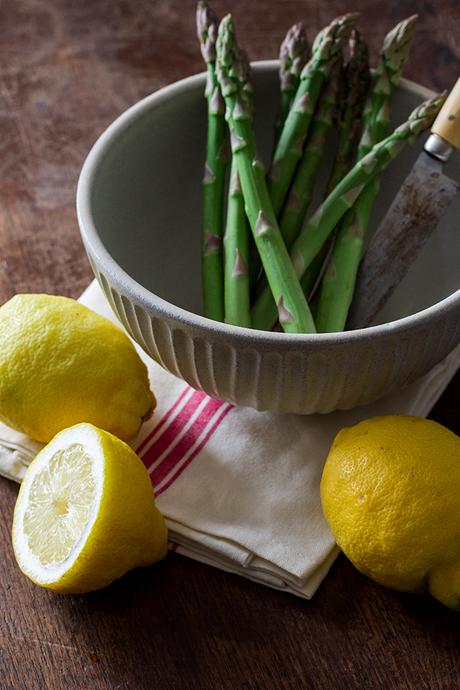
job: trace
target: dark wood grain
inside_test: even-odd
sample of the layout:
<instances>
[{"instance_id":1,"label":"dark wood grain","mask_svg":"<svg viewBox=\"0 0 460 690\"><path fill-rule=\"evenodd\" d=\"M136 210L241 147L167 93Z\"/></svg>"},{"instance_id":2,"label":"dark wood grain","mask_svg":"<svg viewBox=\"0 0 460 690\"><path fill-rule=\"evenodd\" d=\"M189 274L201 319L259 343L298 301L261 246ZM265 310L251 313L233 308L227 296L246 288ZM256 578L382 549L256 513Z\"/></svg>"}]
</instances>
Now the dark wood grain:
<instances>
[{"instance_id":1,"label":"dark wood grain","mask_svg":"<svg viewBox=\"0 0 460 690\"><path fill-rule=\"evenodd\" d=\"M306 602L171 554L161 565L132 573L100 593L78 597L59 597L35 587L19 574L10 547L10 528L17 486L0 479L1 523L0 688L11 689L189 689L398 688L435 690L460 688L459 617L432 600L398 594L380 587L359 574L344 557L340 557L312 602ZM0 5L0 303L19 291L43 291L77 296L92 277L79 237L74 208L75 186L83 159L93 141L109 122L126 107L163 84L203 69L194 37L194 3L188 0L97 0L73 2L66 0L11 0ZM352 9L363 10L361 24L375 54L384 33L394 22L415 11L421 15L407 76L436 89L450 86L460 71L460 11L457 0L359 0L351 6L343 1L218 2L214 6L220 14L233 10L241 39L254 59L274 56L285 28L298 19L305 20L310 37L335 14ZM431 414L459 434L460 379L458 375Z\"/></svg>"}]
</instances>

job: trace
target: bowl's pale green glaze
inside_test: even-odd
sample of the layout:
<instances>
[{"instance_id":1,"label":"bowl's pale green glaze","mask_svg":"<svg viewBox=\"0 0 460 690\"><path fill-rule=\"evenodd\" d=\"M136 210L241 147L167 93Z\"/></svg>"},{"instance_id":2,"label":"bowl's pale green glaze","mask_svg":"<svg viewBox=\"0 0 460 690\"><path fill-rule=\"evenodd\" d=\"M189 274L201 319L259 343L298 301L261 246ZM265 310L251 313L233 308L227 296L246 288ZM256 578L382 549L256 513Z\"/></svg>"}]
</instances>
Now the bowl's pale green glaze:
<instances>
[{"instance_id":1,"label":"bowl's pale green glaze","mask_svg":"<svg viewBox=\"0 0 460 690\"><path fill-rule=\"evenodd\" d=\"M369 402L421 376L460 342L460 205L457 201L373 327L352 332L315 335L289 335L237 328L201 317L199 241L202 173L207 112L203 98L204 74L180 81L149 96L120 116L101 136L89 154L80 177L77 199L78 217L84 243L96 276L115 311L130 333L156 361L197 388L234 403L281 412L325 412ZM258 143L266 160L270 153L277 100L277 63L273 61L254 64ZM382 189L371 224L374 229L419 152L421 144L405 152L382 177ZM405 81L394 96L393 121L398 124L429 91ZM460 165L450 164L450 172L460 180Z\"/></svg>"}]
</instances>

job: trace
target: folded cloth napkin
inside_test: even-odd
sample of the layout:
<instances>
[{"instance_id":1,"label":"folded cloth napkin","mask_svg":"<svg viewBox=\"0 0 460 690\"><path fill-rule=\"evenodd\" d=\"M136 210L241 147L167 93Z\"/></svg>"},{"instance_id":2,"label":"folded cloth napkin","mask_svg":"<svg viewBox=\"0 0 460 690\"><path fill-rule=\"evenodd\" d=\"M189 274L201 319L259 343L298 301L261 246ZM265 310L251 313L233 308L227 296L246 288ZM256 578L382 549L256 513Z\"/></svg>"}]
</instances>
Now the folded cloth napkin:
<instances>
[{"instance_id":1,"label":"folded cloth napkin","mask_svg":"<svg viewBox=\"0 0 460 690\"><path fill-rule=\"evenodd\" d=\"M138 352L148 367L150 379L158 401L158 407L152 419L145 423L132 445L148 468L155 490L158 506L166 518L170 532L170 548L186 556L302 597L311 598L336 557L338 550L322 515L319 493L319 483L324 462L332 440L339 429L374 415L404 413L426 416L460 364L460 346L423 378L405 389L372 404L350 411L311 416L279 415L236 407L196 391L155 363L138 347ZM0 426L0 474L20 482L28 465L41 446L28 438L4 426ZM98 285L94 281L81 297L81 303L117 322Z\"/></svg>"}]
</instances>

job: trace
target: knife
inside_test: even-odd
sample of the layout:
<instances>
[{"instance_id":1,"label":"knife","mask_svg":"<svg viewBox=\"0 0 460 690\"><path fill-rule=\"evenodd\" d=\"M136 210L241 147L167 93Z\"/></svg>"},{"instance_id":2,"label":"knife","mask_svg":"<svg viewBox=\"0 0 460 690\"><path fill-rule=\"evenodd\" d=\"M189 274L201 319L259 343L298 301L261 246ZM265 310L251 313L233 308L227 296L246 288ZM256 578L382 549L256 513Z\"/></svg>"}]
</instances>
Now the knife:
<instances>
[{"instance_id":1,"label":"knife","mask_svg":"<svg viewBox=\"0 0 460 690\"><path fill-rule=\"evenodd\" d=\"M358 272L354 296L347 322L347 328L354 329L369 326L378 314L406 273L421 249L437 227L440 220L458 192L459 185L443 173L443 165L460 145L460 82L459 78L438 115L423 150L403 184L384 218L369 243Z\"/></svg>"}]
</instances>

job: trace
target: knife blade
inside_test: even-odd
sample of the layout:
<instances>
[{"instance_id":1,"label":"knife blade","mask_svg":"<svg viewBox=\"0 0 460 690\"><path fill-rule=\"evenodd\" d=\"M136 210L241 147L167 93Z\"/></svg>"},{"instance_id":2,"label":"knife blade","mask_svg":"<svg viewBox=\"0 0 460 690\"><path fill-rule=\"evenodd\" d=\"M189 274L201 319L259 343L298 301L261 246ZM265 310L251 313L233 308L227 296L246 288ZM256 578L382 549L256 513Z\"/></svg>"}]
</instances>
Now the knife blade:
<instances>
[{"instance_id":1,"label":"knife blade","mask_svg":"<svg viewBox=\"0 0 460 690\"><path fill-rule=\"evenodd\" d=\"M435 230L459 190L459 184L443 173L444 164L456 148L460 147L460 79L442 109L443 121L438 117L423 150L403 184L384 218L369 243L359 268L354 295L347 322L348 330L370 326L404 276L426 242ZM449 139L442 138L447 130Z\"/></svg>"}]
</instances>

